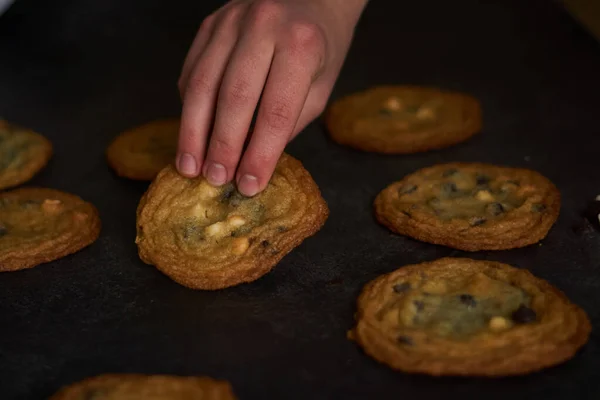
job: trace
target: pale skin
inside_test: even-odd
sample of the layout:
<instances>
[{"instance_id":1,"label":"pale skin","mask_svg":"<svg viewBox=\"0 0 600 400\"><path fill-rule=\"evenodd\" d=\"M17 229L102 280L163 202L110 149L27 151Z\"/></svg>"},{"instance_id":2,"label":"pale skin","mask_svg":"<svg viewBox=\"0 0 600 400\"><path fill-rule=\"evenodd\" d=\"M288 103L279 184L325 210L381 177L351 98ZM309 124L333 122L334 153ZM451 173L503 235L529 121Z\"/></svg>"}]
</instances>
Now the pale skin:
<instances>
[{"instance_id":1,"label":"pale skin","mask_svg":"<svg viewBox=\"0 0 600 400\"><path fill-rule=\"evenodd\" d=\"M204 176L215 187L235 180L240 192L247 196L254 196L265 188L286 145L312 121L322 113L341 68L352 39L355 26L368 0L232 0L203 21L185 59L178 85L183 101L183 107L176 165L181 175L189 177ZM257 113L253 132L248 132L256 109Z\"/></svg>"}]
</instances>

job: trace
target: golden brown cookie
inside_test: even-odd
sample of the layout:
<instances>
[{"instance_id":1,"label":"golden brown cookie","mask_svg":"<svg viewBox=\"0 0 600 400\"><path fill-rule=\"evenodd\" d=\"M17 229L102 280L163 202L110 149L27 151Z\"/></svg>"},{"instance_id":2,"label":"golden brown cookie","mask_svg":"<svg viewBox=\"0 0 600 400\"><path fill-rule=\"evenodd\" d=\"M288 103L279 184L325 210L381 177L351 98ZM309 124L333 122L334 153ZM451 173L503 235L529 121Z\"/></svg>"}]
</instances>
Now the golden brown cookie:
<instances>
[{"instance_id":1,"label":"golden brown cookie","mask_svg":"<svg viewBox=\"0 0 600 400\"><path fill-rule=\"evenodd\" d=\"M175 160L180 122L179 119L165 119L151 122L127 131L116 137L107 149L106 154L109 165L114 169L119 176L137 180L151 180L167 165Z\"/></svg>"},{"instance_id":2,"label":"golden brown cookie","mask_svg":"<svg viewBox=\"0 0 600 400\"><path fill-rule=\"evenodd\" d=\"M207 377L190 377L159 375L125 374L106 374L86 379L64 387L51 397L50 400L237 400L228 381L217 380Z\"/></svg>"},{"instance_id":3,"label":"golden brown cookie","mask_svg":"<svg viewBox=\"0 0 600 400\"><path fill-rule=\"evenodd\" d=\"M19 188L11 191L0 193L0 272L13 271L29 268L58 259L78 251L94 242L99 235L101 224L96 208L91 204L74 195L51 189L39 188Z\"/></svg>"},{"instance_id":4,"label":"golden brown cookie","mask_svg":"<svg viewBox=\"0 0 600 400\"><path fill-rule=\"evenodd\" d=\"M480 131L482 125L481 108L479 102L469 95L427 87L405 86L379 86L341 98L333 103L326 112L325 119L330 136L337 143L365 151L392 154L403 154L420 152L447 147L464 141Z\"/></svg>"},{"instance_id":5,"label":"golden brown cookie","mask_svg":"<svg viewBox=\"0 0 600 400\"><path fill-rule=\"evenodd\" d=\"M537 242L544 238L558 217L560 206L560 193L553 183L535 171L477 163L451 163L437 165L419 170L388 186L377 197L374 204L377 220L393 231L425 242L442 245L466 251L497 250L523 247Z\"/></svg>"},{"instance_id":6,"label":"golden brown cookie","mask_svg":"<svg viewBox=\"0 0 600 400\"><path fill-rule=\"evenodd\" d=\"M471 260L466 258L444 258L431 262L406 266L376 279L366 285L358 300L357 324L350 335L369 355L393 368L404 372L437 375L503 376L525 374L561 363L571 358L587 342L591 329L590 322L584 310L571 303L564 294L545 281L527 271L496 262Z\"/></svg>"},{"instance_id":7,"label":"golden brown cookie","mask_svg":"<svg viewBox=\"0 0 600 400\"><path fill-rule=\"evenodd\" d=\"M43 136L28 129L12 124L0 119L0 189L4 189L16 186L29 180L41 170L48 162L52 155L52 144Z\"/></svg>"},{"instance_id":8,"label":"golden brown cookie","mask_svg":"<svg viewBox=\"0 0 600 400\"><path fill-rule=\"evenodd\" d=\"M217 188L210 185L204 178L188 179L178 174L172 164L161 171L142 198L137 211L137 242L140 258L145 262L153 265L177 282L189 288L210 290L219 289L255 280L268 272L288 253L308 237L316 233L326 221L329 210L316 184L300 162L287 154L283 154L278 163L272 179L265 190L252 198L243 197L231 183Z\"/></svg>"}]
</instances>

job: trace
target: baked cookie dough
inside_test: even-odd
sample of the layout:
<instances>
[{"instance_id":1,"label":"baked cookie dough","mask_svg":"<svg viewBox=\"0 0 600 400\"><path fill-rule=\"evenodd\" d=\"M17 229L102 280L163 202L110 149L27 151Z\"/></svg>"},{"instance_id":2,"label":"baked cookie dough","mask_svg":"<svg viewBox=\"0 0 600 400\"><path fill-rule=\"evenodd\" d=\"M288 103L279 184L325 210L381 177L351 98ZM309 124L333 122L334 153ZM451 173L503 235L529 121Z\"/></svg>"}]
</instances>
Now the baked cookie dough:
<instances>
[{"instance_id":1,"label":"baked cookie dough","mask_svg":"<svg viewBox=\"0 0 600 400\"><path fill-rule=\"evenodd\" d=\"M0 119L0 189L10 188L26 182L33 178L38 172L46 166L52 155L53 150L51 142L41 135L25 128L14 125Z\"/></svg>"},{"instance_id":2,"label":"baked cookie dough","mask_svg":"<svg viewBox=\"0 0 600 400\"><path fill-rule=\"evenodd\" d=\"M187 377L160 375L123 374L107 374L90 378L64 387L51 397L50 400L193 400L237 400L228 382L205 377Z\"/></svg>"},{"instance_id":3,"label":"baked cookie dough","mask_svg":"<svg viewBox=\"0 0 600 400\"><path fill-rule=\"evenodd\" d=\"M11 191L0 193L0 272L13 271L34 267L40 264L55 260L78 251L94 242L99 235L101 224L96 208L91 204L74 195L51 189L39 188L19 188Z\"/></svg>"},{"instance_id":4,"label":"baked cookie dough","mask_svg":"<svg viewBox=\"0 0 600 400\"><path fill-rule=\"evenodd\" d=\"M434 375L503 376L525 374L561 363L571 358L587 342L591 329L590 321L583 310L569 301L564 294L545 281L527 271L496 262L471 260L466 258L443 258L438 260L404 267L376 279L366 285L358 300L357 325L349 335L372 357L394 369L406 372Z\"/></svg>"},{"instance_id":5,"label":"baked cookie dough","mask_svg":"<svg viewBox=\"0 0 600 400\"><path fill-rule=\"evenodd\" d=\"M421 241L442 245L466 251L497 250L524 247L542 240L557 219L560 208L560 193L553 183L535 171L477 163L450 163L437 165L419 170L388 186L376 198L374 204L376 217L379 222L398 234L406 235Z\"/></svg>"},{"instance_id":6,"label":"baked cookie dough","mask_svg":"<svg viewBox=\"0 0 600 400\"><path fill-rule=\"evenodd\" d=\"M174 161L176 154L180 122L179 119L164 119L154 121L129 130L122 133L114 139L107 149L106 154L109 165L119 176L131 179L151 181L164 167Z\"/></svg>"},{"instance_id":7,"label":"baked cookie dough","mask_svg":"<svg viewBox=\"0 0 600 400\"><path fill-rule=\"evenodd\" d=\"M270 271L283 257L307 238L320 230L328 216L329 210L315 182L299 161L284 153L277 164L273 177L265 190L252 198L243 197L231 183L217 188L212 186L202 177L191 179L182 177L171 164L161 171L142 198L137 211L137 244L140 258L145 262L154 266L180 284L193 289L213 290L253 281Z\"/></svg>"},{"instance_id":8,"label":"baked cookie dough","mask_svg":"<svg viewBox=\"0 0 600 400\"><path fill-rule=\"evenodd\" d=\"M364 151L391 154L408 154L443 148L465 141L480 131L482 124L481 108L478 100L466 94L441 90L436 88L409 86L379 86L361 92L349 95L334 102L326 112L325 120L331 138L337 143Z\"/></svg>"}]
</instances>

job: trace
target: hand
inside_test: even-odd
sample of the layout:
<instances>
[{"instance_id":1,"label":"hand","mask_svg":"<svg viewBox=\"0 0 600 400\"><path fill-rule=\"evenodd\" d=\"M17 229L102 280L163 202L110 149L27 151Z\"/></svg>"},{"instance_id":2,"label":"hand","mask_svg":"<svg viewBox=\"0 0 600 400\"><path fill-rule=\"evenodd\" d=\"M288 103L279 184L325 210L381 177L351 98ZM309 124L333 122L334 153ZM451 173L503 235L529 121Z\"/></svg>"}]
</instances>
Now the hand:
<instances>
[{"instance_id":1,"label":"hand","mask_svg":"<svg viewBox=\"0 0 600 400\"><path fill-rule=\"evenodd\" d=\"M212 185L219 186L235 179L240 192L247 196L253 196L265 188L286 145L293 138L323 111L342 65L353 35L354 28L367 0L233 0L204 20L186 58L178 84L183 101L183 107L176 164L181 175L195 177L202 173ZM254 111L257 110L256 123L243 152Z\"/></svg>"}]
</instances>

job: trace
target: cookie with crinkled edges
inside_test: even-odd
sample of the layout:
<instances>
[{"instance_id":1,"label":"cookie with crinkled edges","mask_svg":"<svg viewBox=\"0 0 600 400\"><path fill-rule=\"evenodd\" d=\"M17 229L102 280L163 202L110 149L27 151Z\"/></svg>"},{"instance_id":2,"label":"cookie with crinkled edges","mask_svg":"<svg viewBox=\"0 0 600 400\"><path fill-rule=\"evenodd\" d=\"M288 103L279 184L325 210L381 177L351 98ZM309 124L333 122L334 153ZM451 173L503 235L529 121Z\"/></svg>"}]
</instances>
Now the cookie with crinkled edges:
<instances>
[{"instance_id":1,"label":"cookie with crinkled edges","mask_svg":"<svg viewBox=\"0 0 600 400\"><path fill-rule=\"evenodd\" d=\"M163 119L150 122L123 132L114 139L106 150L107 161L111 167L119 176L135 180L150 181L167 165L175 160L180 123L180 119Z\"/></svg>"},{"instance_id":2,"label":"cookie with crinkled edges","mask_svg":"<svg viewBox=\"0 0 600 400\"><path fill-rule=\"evenodd\" d=\"M237 400L229 382L205 377L158 375L128 374L106 374L85 379L62 388L49 399L52 400L159 400Z\"/></svg>"},{"instance_id":3,"label":"cookie with crinkled edges","mask_svg":"<svg viewBox=\"0 0 600 400\"><path fill-rule=\"evenodd\" d=\"M348 336L359 344L369 356L399 371L440 376L505 376L526 374L559 364L571 359L588 340L591 330L591 324L585 311L573 303L560 291L528 271L497 262L473 260L466 258L443 258L435 261L406 266L377 278L366 285L359 297L356 325Z\"/></svg>"},{"instance_id":4,"label":"cookie with crinkled edges","mask_svg":"<svg viewBox=\"0 0 600 400\"><path fill-rule=\"evenodd\" d=\"M430 87L422 87L407 85L379 86L346 96L332 103L326 112L325 119L330 137L339 144L365 151L389 154L403 154L416 153L448 147L467 140L480 131L482 127L482 113L479 101L467 94Z\"/></svg>"},{"instance_id":5,"label":"cookie with crinkled edges","mask_svg":"<svg viewBox=\"0 0 600 400\"><path fill-rule=\"evenodd\" d=\"M92 204L75 195L51 189L41 188L21 188L10 191L0 193L0 271L15 271L34 267L40 264L50 262L76 252L91 244L98 238L101 227L101 222L96 209Z\"/></svg>"},{"instance_id":6,"label":"cookie with crinkled edges","mask_svg":"<svg viewBox=\"0 0 600 400\"><path fill-rule=\"evenodd\" d=\"M264 191L250 198L242 196L232 183L214 188L202 177L191 179L182 177L171 164L160 172L140 201L137 212L137 234L136 241L140 258L145 262L154 266L180 284L193 289L215 290L255 280L267 273L286 255L306 239L321 229L329 214L328 207L312 177L299 161L287 154L283 154L268 185Z\"/></svg>"},{"instance_id":7,"label":"cookie with crinkled edges","mask_svg":"<svg viewBox=\"0 0 600 400\"><path fill-rule=\"evenodd\" d=\"M396 233L408 236L421 241L450 247L465 251L498 250L525 247L543 239L558 218L560 207L560 193L552 182L537 172L531 170L480 163L450 163L436 165L419 170L392 184L379 193L374 202L375 214L378 221Z\"/></svg>"},{"instance_id":8,"label":"cookie with crinkled edges","mask_svg":"<svg viewBox=\"0 0 600 400\"><path fill-rule=\"evenodd\" d=\"M51 142L43 136L29 129L9 123L0 118L0 190L17 186L30 180L40 171L45 167L52 156L53 150Z\"/></svg>"}]
</instances>

